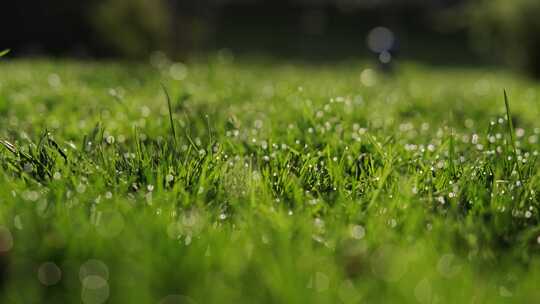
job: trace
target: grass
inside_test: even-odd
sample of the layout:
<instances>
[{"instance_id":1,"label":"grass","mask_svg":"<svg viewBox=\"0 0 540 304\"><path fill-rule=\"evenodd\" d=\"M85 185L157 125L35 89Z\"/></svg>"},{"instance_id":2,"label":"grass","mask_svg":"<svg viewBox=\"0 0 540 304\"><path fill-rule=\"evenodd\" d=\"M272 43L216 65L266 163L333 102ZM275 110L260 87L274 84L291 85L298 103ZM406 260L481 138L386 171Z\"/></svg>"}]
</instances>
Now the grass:
<instances>
[{"instance_id":1,"label":"grass","mask_svg":"<svg viewBox=\"0 0 540 304\"><path fill-rule=\"evenodd\" d=\"M531 303L539 300L540 258L538 139L540 135L538 96L540 85L499 70L433 68L404 62L394 75L382 75L363 62L323 65L235 59L223 54L184 65L156 55L150 64L98 63L42 60L0 62L0 302L5 303L315 303Z\"/></svg>"}]
</instances>

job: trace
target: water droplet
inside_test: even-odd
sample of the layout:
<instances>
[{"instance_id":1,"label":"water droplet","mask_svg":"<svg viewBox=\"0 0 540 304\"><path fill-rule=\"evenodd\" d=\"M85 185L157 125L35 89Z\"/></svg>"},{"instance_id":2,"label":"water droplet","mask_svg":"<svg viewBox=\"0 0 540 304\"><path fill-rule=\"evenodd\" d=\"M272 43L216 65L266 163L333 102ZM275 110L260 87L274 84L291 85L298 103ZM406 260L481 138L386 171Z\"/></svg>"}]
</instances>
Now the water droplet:
<instances>
[{"instance_id":1,"label":"water droplet","mask_svg":"<svg viewBox=\"0 0 540 304\"><path fill-rule=\"evenodd\" d=\"M351 237L358 240L364 238L365 234L365 229L363 226L359 225L355 225L351 227L350 230Z\"/></svg>"},{"instance_id":2,"label":"water droplet","mask_svg":"<svg viewBox=\"0 0 540 304\"><path fill-rule=\"evenodd\" d=\"M110 145L114 144L115 143L115 139L114 136L110 135L106 137L106 142Z\"/></svg>"},{"instance_id":3,"label":"water droplet","mask_svg":"<svg viewBox=\"0 0 540 304\"><path fill-rule=\"evenodd\" d=\"M86 190L86 186L82 184L79 184L76 189L77 192L80 193L84 193Z\"/></svg>"}]
</instances>

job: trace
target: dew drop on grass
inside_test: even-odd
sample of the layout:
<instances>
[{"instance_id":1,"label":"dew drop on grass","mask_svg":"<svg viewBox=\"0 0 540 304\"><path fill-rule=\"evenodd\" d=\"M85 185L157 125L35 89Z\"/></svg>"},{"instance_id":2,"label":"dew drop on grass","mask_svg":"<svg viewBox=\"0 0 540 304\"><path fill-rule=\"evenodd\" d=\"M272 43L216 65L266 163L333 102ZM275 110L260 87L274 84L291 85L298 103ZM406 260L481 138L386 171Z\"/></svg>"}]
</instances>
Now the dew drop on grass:
<instances>
[{"instance_id":1,"label":"dew drop on grass","mask_svg":"<svg viewBox=\"0 0 540 304\"><path fill-rule=\"evenodd\" d=\"M359 225L355 225L350 228L350 233L352 238L357 239L359 240L364 238L365 236L365 229L363 226Z\"/></svg>"},{"instance_id":2,"label":"dew drop on grass","mask_svg":"<svg viewBox=\"0 0 540 304\"><path fill-rule=\"evenodd\" d=\"M443 205L446 203L445 198L442 196L440 196L436 198L439 203Z\"/></svg>"},{"instance_id":3,"label":"dew drop on grass","mask_svg":"<svg viewBox=\"0 0 540 304\"><path fill-rule=\"evenodd\" d=\"M31 173L33 170L33 165L31 163L25 162L23 166L23 171L27 173Z\"/></svg>"},{"instance_id":4,"label":"dew drop on grass","mask_svg":"<svg viewBox=\"0 0 540 304\"><path fill-rule=\"evenodd\" d=\"M83 184L79 184L76 189L77 192L82 194L83 193L86 191L86 186Z\"/></svg>"},{"instance_id":5,"label":"dew drop on grass","mask_svg":"<svg viewBox=\"0 0 540 304\"><path fill-rule=\"evenodd\" d=\"M115 143L115 139L114 136L110 135L106 137L106 140L107 144L111 145Z\"/></svg>"}]
</instances>

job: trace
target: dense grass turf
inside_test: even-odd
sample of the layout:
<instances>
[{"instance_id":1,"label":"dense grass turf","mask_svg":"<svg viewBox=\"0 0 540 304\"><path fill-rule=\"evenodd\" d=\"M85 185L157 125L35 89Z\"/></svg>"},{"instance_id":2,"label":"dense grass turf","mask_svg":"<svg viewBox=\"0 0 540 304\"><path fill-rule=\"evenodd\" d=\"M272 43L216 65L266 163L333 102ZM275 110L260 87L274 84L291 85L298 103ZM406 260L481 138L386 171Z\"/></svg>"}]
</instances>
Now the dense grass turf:
<instances>
[{"instance_id":1,"label":"dense grass turf","mask_svg":"<svg viewBox=\"0 0 540 304\"><path fill-rule=\"evenodd\" d=\"M54 61L1 61L0 68L0 303L375 303L531 303L540 300L540 235L538 154L540 130L538 98L540 86L504 72L424 67L403 63L394 75L381 75L359 61L327 66L257 61L234 61L230 56L223 55L182 66L156 56L150 64L89 63ZM503 99L503 88L508 89L511 122ZM162 85L169 90L170 109Z\"/></svg>"}]
</instances>

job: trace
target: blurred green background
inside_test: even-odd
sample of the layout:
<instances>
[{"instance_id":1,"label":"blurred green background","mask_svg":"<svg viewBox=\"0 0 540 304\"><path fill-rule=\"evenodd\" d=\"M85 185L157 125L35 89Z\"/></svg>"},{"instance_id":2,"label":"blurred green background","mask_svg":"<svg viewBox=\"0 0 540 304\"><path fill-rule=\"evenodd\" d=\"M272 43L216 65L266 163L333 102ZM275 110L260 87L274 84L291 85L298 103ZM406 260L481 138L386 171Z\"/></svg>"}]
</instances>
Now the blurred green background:
<instances>
[{"instance_id":1,"label":"blurred green background","mask_svg":"<svg viewBox=\"0 0 540 304\"><path fill-rule=\"evenodd\" d=\"M401 57L437 64L474 64L483 63L510 66L534 76L540 76L540 62L537 50L540 43L540 22L536 16L540 11L540 2L533 0L430 0L283 0L273 1L241 0L207 0L195 1L173 0L83 0L79 1L53 0L41 1L22 0L3 3L0 22L4 33L0 39L0 47L15 49L11 56L48 55L93 58L116 58L137 59L146 58L155 51L161 51L173 58L184 58L226 48L234 53L299 59L332 61L372 56L365 43L369 31L378 26L389 28L396 36L399 48L395 51Z\"/></svg>"}]
</instances>

